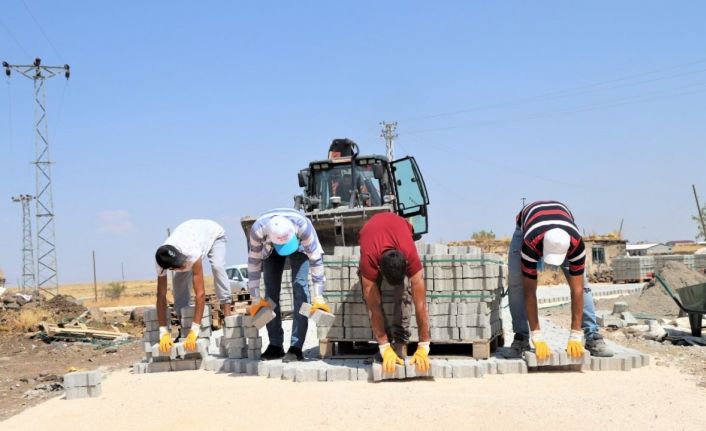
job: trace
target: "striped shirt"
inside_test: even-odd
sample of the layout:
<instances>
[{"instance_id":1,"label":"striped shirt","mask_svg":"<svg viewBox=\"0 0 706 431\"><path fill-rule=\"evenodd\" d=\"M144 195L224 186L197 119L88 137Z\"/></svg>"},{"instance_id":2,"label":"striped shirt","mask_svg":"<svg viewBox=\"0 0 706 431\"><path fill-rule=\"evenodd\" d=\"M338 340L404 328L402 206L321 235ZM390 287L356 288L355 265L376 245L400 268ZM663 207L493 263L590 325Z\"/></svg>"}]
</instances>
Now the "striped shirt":
<instances>
[{"instance_id":1,"label":"striped shirt","mask_svg":"<svg viewBox=\"0 0 706 431\"><path fill-rule=\"evenodd\" d=\"M248 285L251 295L258 297L259 287L262 269L262 261L271 255L274 248L271 241L267 238L266 227L272 217L277 216L285 217L293 223L296 229L296 235L300 243L298 251L306 254L309 260L311 274L315 296L319 297L323 296L324 282L323 250L320 244L315 230L310 220L296 210L287 208L278 208L267 212L259 217L251 227L249 239L248 272Z\"/></svg>"},{"instance_id":2,"label":"striped shirt","mask_svg":"<svg viewBox=\"0 0 706 431\"><path fill-rule=\"evenodd\" d=\"M582 275L585 270L585 244L575 224L574 218L568 207L558 201L537 201L526 206L516 217L517 227L522 230L524 239L521 250L522 271L523 275L531 279L537 279L537 261L543 257L543 240L547 231L556 228L564 230L570 237L570 246L566 256L569 266L569 274L574 275Z\"/></svg>"}]
</instances>

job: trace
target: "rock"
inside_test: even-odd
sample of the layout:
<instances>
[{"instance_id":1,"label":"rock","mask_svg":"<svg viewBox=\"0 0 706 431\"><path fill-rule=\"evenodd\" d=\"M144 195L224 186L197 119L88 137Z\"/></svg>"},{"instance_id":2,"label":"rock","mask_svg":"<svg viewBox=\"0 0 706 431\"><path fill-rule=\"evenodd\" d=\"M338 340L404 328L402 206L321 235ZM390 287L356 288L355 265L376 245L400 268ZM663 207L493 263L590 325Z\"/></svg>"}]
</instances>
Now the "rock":
<instances>
[{"instance_id":1,"label":"rock","mask_svg":"<svg viewBox=\"0 0 706 431\"><path fill-rule=\"evenodd\" d=\"M130 314L129 320L135 322L140 322L140 323L144 321L144 314L147 307L135 307Z\"/></svg>"}]
</instances>

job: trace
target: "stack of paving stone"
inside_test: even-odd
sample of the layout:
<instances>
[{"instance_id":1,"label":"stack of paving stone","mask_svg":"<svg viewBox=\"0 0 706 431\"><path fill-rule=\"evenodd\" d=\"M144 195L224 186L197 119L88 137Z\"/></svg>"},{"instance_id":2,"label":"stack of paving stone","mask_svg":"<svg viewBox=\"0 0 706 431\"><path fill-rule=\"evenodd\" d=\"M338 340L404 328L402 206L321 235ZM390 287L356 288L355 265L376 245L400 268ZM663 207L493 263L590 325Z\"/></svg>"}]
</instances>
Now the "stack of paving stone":
<instances>
[{"instance_id":1,"label":"stack of paving stone","mask_svg":"<svg viewBox=\"0 0 706 431\"><path fill-rule=\"evenodd\" d=\"M181 309L181 337L186 337L191 329L195 308L194 306L186 306ZM198 338L208 340L211 335L211 308L207 304L204 308L203 315L201 321L200 330Z\"/></svg>"},{"instance_id":2,"label":"stack of paving stone","mask_svg":"<svg viewBox=\"0 0 706 431\"><path fill-rule=\"evenodd\" d=\"M706 270L706 253L702 254L695 254L693 255L694 263L694 269L703 271Z\"/></svg>"},{"instance_id":3,"label":"stack of paving stone","mask_svg":"<svg viewBox=\"0 0 706 431\"><path fill-rule=\"evenodd\" d=\"M144 313L143 317L145 325L145 329L143 335L143 341L146 346L145 349L145 353L149 354L151 351L151 346L155 343L159 343L159 325L156 308L147 308ZM171 314L171 309L167 308L166 313L165 311L168 321ZM150 360L149 355L145 359ZM150 350L147 350L148 346Z\"/></svg>"},{"instance_id":4,"label":"stack of paving stone","mask_svg":"<svg viewBox=\"0 0 706 431\"><path fill-rule=\"evenodd\" d=\"M690 269L694 269L694 265L695 263L694 259L694 255L658 255L654 257L654 270L659 271L666 263L671 261L676 262L682 263Z\"/></svg>"},{"instance_id":5,"label":"stack of paving stone","mask_svg":"<svg viewBox=\"0 0 706 431\"><path fill-rule=\"evenodd\" d=\"M149 308L144 312L145 328L143 336L143 343L145 356L144 360L133 365L134 372L141 373L193 370L200 369L202 358L206 357L211 334L210 307L205 307L201 325L201 329L197 343L197 350L188 352L184 347L182 342L174 343L169 352L161 352L159 348L159 326L156 308ZM182 319L181 338L185 338L191 327L193 316L194 306L182 307ZM168 309L166 316L171 315Z\"/></svg>"},{"instance_id":6,"label":"stack of paving stone","mask_svg":"<svg viewBox=\"0 0 706 431\"><path fill-rule=\"evenodd\" d=\"M506 281L504 261L496 254L482 253L478 247L457 246L451 247L444 244L428 244L418 243L417 247L423 264L431 329L432 342L469 342L475 340L489 340L502 333L502 324L499 313L501 296ZM358 275L359 247L335 247L333 256L324 256L326 283L325 296L336 318L331 326L317 328L319 339L340 340L371 340L372 336L367 308L363 301ZM388 319L393 316L395 293L384 281L381 287L383 309ZM419 340L416 320L413 315L410 320L411 341Z\"/></svg>"},{"instance_id":7,"label":"stack of paving stone","mask_svg":"<svg viewBox=\"0 0 706 431\"><path fill-rule=\"evenodd\" d=\"M261 352L262 340L251 316L236 315L232 315L225 318L225 326L224 331L219 343L220 351L221 356L231 359L242 359L259 360Z\"/></svg>"},{"instance_id":8,"label":"stack of paving stone","mask_svg":"<svg viewBox=\"0 0 706 431\"><path fill-rule=\"evenodd\" d=\"M65 396L67 400L91 397L97 397L101 395L102 391L102 373L99 369L94 371L80 372L73 372L65 374L63 378L63 382L65 391Z\"/></svg>"},{"instance_id":9,"label":"stack of paving stone","mask_svg":"<svg viewBox=\"0 0 706 431\"><path fill-rule=\"evenodd\" d=\"M628 257L617 257L612 260L613 278L616 281L625 281L646 280L655 269L655 259L651 256L630 256Z\"/></svg>"},{"instance_id":10,"label":"stack of paving stone","mask_svg":"<svg viewBox=\"0 0 706 431\"><path fill-rule=\"evenodd\" d=\"M284 315L289 315L293 313L293 291L291 269L285 269L283 272L282 277L280 295L280 312ZM260 289L261 297L265 297L265 292L264 275L260 279ZM309 284L311 287L311 280Z\"/></svg>"}]
</instances>

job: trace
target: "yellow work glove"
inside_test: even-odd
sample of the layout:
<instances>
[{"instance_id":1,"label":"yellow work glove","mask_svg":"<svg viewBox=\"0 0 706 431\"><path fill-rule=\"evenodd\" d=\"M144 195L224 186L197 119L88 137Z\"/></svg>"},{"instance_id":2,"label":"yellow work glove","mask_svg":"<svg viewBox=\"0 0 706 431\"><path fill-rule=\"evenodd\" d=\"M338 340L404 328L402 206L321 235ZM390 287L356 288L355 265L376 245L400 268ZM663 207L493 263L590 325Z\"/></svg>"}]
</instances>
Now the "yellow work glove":
<instances>
[{"instance_id":1,"label":"yellow work glove","mask_svg":"<svg viewBox=\"0 0 706 431\"><path fill-rule=\"evenodd\" d=\"M192 351L196 350L196 343L200 330L200 324L192 323L191 328L183 344L185 349L188 351Z\"/></svg>"},{"instance_id":2,"label":"yellow work glove","mask_svg":"<svg viewBox=\"0 0 706 431\"><path fill-rule=\"evenodd\" d=\"M395 373L395 366L404 364L403 360L399 358L394 350L391 346L389 342L380 346L379 347L383 362L383 372L390 374Z\"/></svg>"},{"instance_id":3,"label":"yellow work glove","mask_svg":"<svg viewBox=\"0 0 706 431\"><path fill-rule=\"evenodd\" d=\"M251 316L255 316L260 309L264 307L271 307L271 305L269 301L265 299L261 298L256 304L251 305L249 312Z\"/></svg>"},{"instance_id":4,"label":"yellow work glove","mask_svg":"<svg viewBox=\"0 0 706 431\"><path fill-rule=\"evenodd\" d=\"M325 303L323 298L319 297L317 297L313 302L312 306L310 308L310 316L314 314L316 310L321 310L328 313L331 313L331 310L329 306Z\"/></svg>"},{"instance_id":5,"label":"yellow work glove","mask_svg":"<svg viewBox=\"0 0 706 431\"><path fill-rule=\"evenodd\" d=\"M159 348L160 352L165 353L169 353L173 345L173 341L172 340L171 335L166 327L161 326L159 329L160 335Z\"/></svg>"},{"instance_id":6,"label":"yellow work glove","mask_svg":"<svg viewBox=\"0 0 706 431\"><path fill-rule=\"evenodd\" d=\"M416 367L419 371L424 372L428 371L430 368L430 363L428 355L430 348L429 342L419 342L416 350L409 364L416 364Z\"/></svg>"},{"instance_id":7,"label":"yellow work glove","mask_svg":"<svg viewBox=\"0 0 706 431\"><path fill-rule=\"evenodd\" d=\"M579 330L571 330L570 338L569 339L566 350L569 356L573 358L578 358L583 356L584 350L583 331Z\"/></svg>"},{"instance_id":8,"label":"yellow work glove","mask_svg":"<svg viewBox=\"0 0 706 431\"><path fill-rule=\"evenodd\" d=\"M531 331L531 339L533 344L535 348L535 353L537 360L541 361L546 359L550 357L551 351L548 345L544 340L542 336L541 330Z\"/></svg>"}]
</instances>

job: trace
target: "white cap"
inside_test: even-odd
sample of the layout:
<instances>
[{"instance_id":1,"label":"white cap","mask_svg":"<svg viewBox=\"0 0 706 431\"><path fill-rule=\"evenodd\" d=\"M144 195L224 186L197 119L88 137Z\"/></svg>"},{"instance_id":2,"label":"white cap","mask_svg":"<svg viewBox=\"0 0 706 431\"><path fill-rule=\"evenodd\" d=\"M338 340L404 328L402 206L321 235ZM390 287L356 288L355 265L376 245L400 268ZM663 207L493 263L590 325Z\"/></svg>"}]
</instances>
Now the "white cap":
<instances>
[{"instance_id":1,"label":"white cap","mask_svg":"<svg viewBox=\"0 0 706 431\"><path fill-rule=\"evenodd\" d=\"M272 243L275 249L280 255L286 256L297 250L299 246L299 242L296 236L296 230L294 224L286 218L282 216L273 216L268 223L266 227L267 237Z\"/></svg>"},{"instance_id":2,"label":"white cap","mask_svg":"<svg viewBox=\"0 0 706 431\"><path fill-rule=\"evenodd\" d=\"M550 265L559 266L564 262L571 243L569 234L565 230L558 228L553 228L545 233L543 241L543 259L545 263Z\"/></svg>"}]
</instances>

